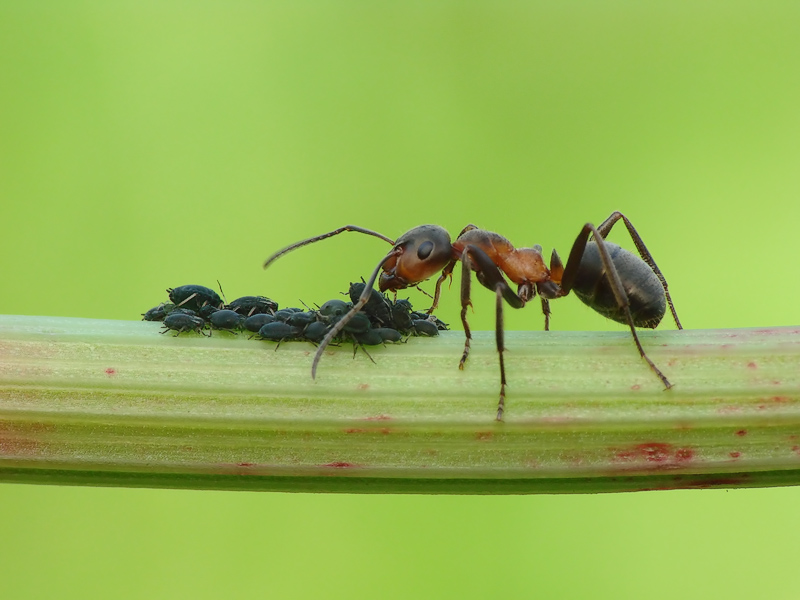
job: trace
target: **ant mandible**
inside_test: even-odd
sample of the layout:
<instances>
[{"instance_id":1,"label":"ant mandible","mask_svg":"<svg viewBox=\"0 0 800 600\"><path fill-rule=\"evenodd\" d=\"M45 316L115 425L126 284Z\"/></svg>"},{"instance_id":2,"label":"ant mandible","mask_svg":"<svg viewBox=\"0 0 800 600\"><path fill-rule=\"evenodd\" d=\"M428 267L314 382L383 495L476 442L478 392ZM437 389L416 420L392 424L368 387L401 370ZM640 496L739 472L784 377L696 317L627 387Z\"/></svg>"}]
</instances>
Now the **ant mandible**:
<instances>
[{"instance_id":1,"label":"ant mandible","mask_svg":"<svg viewBox=\"0 0 800 600\"><path fill-rule=\"evenodd\" d=\"M351 225L287 246L266 259L264 269L281 256L297 248L349 231L373 235L393 245L392 249L377 263L359 299L352 308L329 332L319 345L312 364L312 379L326 347L365 304L380 272L379 287L381 291L394 291L412 287L440 272L429 313L437 309L442 282L451 276L457 262L462 264L461 295L461 316L466 338L458 368L462 369L470 353L471 333L467 319L467 310L470 306L471 272L475 272L478 282L496 294L496 344L499 355L501 383L496 420L502 420L505 407L506 380L504 362L503 300L514 308L522 308L539 293L545 320L545 330L549 330L549 300L560 298L574 291L580 300L600 314L629 327L638 352L667 390L673 386L643 350L635 327L655 328L664 316L667 303L678 329L682 328L669 293L666 280L630 220L619 212L615 212L598 227L586 222L575 240L565 267L556 251L552 252L549 269L544 263L541 246L515 248L504 236L470 225L464 228L454 243L444 228L434 225L423 225L413 228L394 241L377 232ZM605 239L615 224L622 220L638 252L638 256ZM514 293L503 274L519 287Z\"/></svg>"}]
</instances>

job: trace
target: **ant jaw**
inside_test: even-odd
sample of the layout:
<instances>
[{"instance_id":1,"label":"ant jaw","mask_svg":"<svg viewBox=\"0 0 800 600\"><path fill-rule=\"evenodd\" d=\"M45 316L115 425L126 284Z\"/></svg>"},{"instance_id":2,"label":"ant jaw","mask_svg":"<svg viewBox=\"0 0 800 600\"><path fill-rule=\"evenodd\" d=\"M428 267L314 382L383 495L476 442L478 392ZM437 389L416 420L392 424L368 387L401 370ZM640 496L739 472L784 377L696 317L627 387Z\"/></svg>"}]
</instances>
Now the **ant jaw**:
<instances>
[{"instance_id":1,"label":"ant jaw","mask_svg":"<svg viewBox=\"0 0 800 600\"><path fill-rule=\"evenodd\" d=\"M389 290L395 291L409 287L410 283L403 278L395 274L393 270L391 271L381 273L379 280L379 290L382 292Z\"/></svg>"}]
</instances>

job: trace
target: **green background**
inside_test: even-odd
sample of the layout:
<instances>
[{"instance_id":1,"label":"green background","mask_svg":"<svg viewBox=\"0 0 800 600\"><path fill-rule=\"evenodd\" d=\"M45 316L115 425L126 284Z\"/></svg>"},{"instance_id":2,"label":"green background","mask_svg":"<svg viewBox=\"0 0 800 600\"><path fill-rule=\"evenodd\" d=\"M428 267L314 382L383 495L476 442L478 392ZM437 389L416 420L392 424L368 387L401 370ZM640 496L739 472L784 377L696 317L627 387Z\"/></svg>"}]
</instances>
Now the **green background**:
<instances>
[{"instance_id":1,"label":"green background","mask_svg":"<svg viewBox=\"0 0 800 600\"><path fill-rule=\"evenodd\" d=\"M800 4L785 2L591 2L169 2L0 3L0 313L132 319L163 299L166 286L221 281L228 297L263 293L286 305L327 301L370 270L388 247L377 239L350 233L298 251L264 272L260 264L274 249L351 222L395 237L419 223L436 222L455 234L468 222L503 233L519 246L537 243L566 255L581 225L623 210L637 226L665 274L685 327L708 328L797 324L796 238L800 204ZM798 489L686 491L571 497L372 497L1 486L0 495L0 592L3 598L205 598L238 597L337 598L490 597L626 598L797 597ZM618 329L571 297L554 304L553 329ZM476 290L472 322L477 329L493 328L492 296ZM510 329L542 328L536 306L507 316ZM456 325L458 293L446 292L438 315Z\"/></svg>"}]
</instances>

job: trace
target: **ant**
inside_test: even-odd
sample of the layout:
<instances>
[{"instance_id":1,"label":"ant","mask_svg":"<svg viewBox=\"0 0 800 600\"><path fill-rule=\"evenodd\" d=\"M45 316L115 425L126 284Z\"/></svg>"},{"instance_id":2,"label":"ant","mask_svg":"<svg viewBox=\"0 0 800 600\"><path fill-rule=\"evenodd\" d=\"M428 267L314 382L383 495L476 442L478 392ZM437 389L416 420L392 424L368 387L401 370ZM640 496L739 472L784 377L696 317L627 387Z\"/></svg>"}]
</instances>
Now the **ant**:
<instances>
[{"instance_id":1,"label":"ant","mask_svg":"<svg viewBox=\"0 0 800 600\"><path fill-rule=\"evenodd\" d=\"M538 293L545 318L545 330L549 330L550 300L560 298L574 291L580 300L603 316L629 326L633 340L640 354L667 390L673 386L643 350L635 327L655 328L664 316L667 303L678 329L682 329L664 277L637 231L627 217L615 211L598 227L586 222L574 242L565 267L556 251L552 252L549 269L544 263L541 245L517 249L504 236L470 225L464 228L454 243L444 228L434 225L420 225L403 234L395 241L377 232L351 225L292 244L275 253L264 262L264 269L281 256L297 248L349 231L372 235L392 244L392 248L378 263L354 306L328 333L320 344L312 364L313 378L324 349L368 301L377 276L381 292L412 287L440 272L428 315L437 308L443 281L451 277L458 261L462 264L461 295L461 319L467 337L458 368L463 369L470 352L471 334L466 311L471 305L471 273L474 272L479 283L496 294L496 344L499 355L501 383L496 419L502 421L505 405L506 380L504 362L503 300L513 308L521 308ZM638 252L638 256L605 239L615 224L622 220ZM504 276L518 286L515 293Z\"/></svg>"}]
</instances>

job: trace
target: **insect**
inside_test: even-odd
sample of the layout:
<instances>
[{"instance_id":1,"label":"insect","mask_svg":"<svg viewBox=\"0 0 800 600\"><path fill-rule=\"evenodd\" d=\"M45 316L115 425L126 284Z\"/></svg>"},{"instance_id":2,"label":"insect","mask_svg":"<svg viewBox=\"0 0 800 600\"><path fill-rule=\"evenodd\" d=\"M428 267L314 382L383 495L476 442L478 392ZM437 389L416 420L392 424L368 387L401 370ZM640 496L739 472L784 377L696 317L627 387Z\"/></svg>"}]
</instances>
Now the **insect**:
<instances>
[{"instance_id":1,"label":"insect","mask_svg":"<svg viewBox=\"0 0 800 600\"><path fill-rule=\"evenodd\" d=\"M204 286L198 285L184 285L167 289L170 299L176 306L191 309L196 311L201 309L204 305L211 305L220 309L223 303L222 300L216 292Z\"/></svg>"},{"instance_id":2,"label":"insect","mask_svg":"<svg viewBox=\"0 0 800 600\"><path fill-rule=\"evenodd\" d=\"M233 330L240 328L246 317L232 310L222 309L214 312L210 315L208 320L212 330L215 329L226 331L232 333L236 332Z\"/></svg>"},{"instance_id":3,"label":"insect","mask_svg":"<svg viewBox=\"0 0 800 600\"><path fill-rule=\"evenodd\" d=\"M207 335L202 331L205 326L205 322L202 318L184 313L180 313L173 311L173 313L167 316L163 322L164 329L160 333L165 333L170 330L176 331L175 338L182 332L194 331L203 335Z\"/></svg>"},{"instance_id":4,"label":"insect","mask_svg":"<svg viewBox=\"0 0 800 600\"><path fill-rule=\"evenodd\" d=\"M231 302L225 308L235 311L248 317L257 314L273 314L278 308L278 304L272 300L263 296L243 296Z\"/></svg>"},{"instance_id":5,"label":"insect","mask_svg":"<svg viewBox=\"0 0 800 600\"><path fill-rule=\"evenodd\" d=\"M545 329L549 330L550 312L549 301L566 296L574 290L579 299L600 314L628 326L638 352L667 390L673 386L644 351L635 327L655 328L664 316L667 303L678 329L682 329L663 275L630 220L619 212L614 212L597 227L588 222L581 228L564 266L557 252L553 250L548 269L539 245L517 249L504 236L470 225L464 228L453 243L445 228L434 225L421 225L410 230L394 241L379 233L351 225L287 246L266 259L264 269L281 256L295 249L347 231L353 231L378 237L392 244L392 249L378 262L357 302L331 329L320 344L312 364L312 378L326 346L368 302L376 279L382 292L412 287L438 273L430 314L437 308L442 284L452 274L458 262L462 265L461 290L461 317L466 339L458 368L463 369L470 353L471 333L466 313L470 306L471 276L474 272L479 283L496 294L496 345L499 356L501 382L496 420L502 420L505 409L506 379L504 359L503 301L513 308L522 308L538 294L545 319ZM616 223L622 220L638 252L638 256L605 239ZM515 293L506 277L518 287Z\"/></svg>"}]
</instances>

